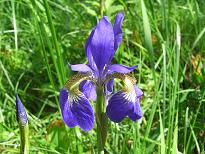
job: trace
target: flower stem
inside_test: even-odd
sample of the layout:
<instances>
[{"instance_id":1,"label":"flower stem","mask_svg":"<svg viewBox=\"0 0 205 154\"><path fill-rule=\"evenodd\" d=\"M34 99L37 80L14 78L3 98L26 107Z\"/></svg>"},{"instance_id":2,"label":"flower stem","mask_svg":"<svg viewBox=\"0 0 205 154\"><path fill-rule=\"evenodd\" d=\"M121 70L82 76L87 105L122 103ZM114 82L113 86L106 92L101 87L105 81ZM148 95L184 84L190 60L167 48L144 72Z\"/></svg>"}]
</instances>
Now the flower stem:
<instances>
[{"instance_id":1,"label":"flower stem","mask_svg":"<svg viewBox=\"0 0 205 154\"><path fill-rule=\"evenodd\" d=\"M28 123L24 126L23 127L20 123L19 125L20 131L21 145L20 150L20 154L28 154L29 152L29 138L28 140L29 132L29 128Z\"/></svg>"},{"instance_id":2,"label":"flower stem","mask_svg":"<svg viewBox=\"0 0 205 154\"><path fill-rule=\"evenodd\" d=\"M101 87L97 86L97 97L96 110L96 114L97 130L97 137L98 153L100 154L104 154L104 148L106 140L107 134L107 117L105 112L105 108L104 95L103 87Z\"/></svg>"}]
</instances>

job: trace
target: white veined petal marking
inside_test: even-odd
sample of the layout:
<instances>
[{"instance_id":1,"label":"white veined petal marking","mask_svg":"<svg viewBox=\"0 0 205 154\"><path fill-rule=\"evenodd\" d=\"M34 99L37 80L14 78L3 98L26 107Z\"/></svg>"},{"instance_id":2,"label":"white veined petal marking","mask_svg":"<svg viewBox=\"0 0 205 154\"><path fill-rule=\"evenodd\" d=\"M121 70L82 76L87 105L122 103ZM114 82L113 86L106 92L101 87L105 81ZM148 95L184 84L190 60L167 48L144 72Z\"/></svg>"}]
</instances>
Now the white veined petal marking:
<instances>
[{"instance_id":1,"label":"white veined petal marking","mask_svg":"<svg viewBox=\"0 0 205 154\"><path fill-rule=\"evenodd\" d=\"M68 100L70 104L68 104L72 106L73 103L77 103L82 99L85 97L83 93L82 93L78 90L76 89L75 91L71 91L68 96Z\"/></svg>"},{"instance_id":2,"label":"white veined petal marking","mask_svg":"<svg viewBox=\"0 0 205 154\"><path fill-rule=\"evenodd\" d=\"M124 95L123 96L125 100L126 98L127 102L131 102L135 103L136 95L135 91L134 90L130 92L124 92Z\"/></svg>"}]
</instances>

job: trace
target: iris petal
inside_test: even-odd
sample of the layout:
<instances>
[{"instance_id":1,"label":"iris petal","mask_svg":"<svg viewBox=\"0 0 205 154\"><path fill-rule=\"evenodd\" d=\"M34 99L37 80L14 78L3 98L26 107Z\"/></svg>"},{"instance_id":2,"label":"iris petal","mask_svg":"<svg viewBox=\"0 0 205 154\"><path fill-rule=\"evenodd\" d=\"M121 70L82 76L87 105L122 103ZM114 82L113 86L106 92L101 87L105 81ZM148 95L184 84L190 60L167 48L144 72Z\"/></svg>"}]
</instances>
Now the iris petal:
<instances>
[{"instance_id":1,"label":"iris petal","mask_svg":"<svg viewBox=\"0 0 205 154\"><path fill-rule=\"evenodd\" d=\"M84 80L86 81L81 82L80 87L80 91L83 92L83 93L86 97L88 100L96 100L96 95L97 97L96 93L96 89L95 86L93 82L88 80Z\"/></svg>"},{"instance_id":2,"label":"iris petal","mask_svg":"<svg viewBox=\"0 0 205 154\"><path fill-rule=\"evenodd\" d=\"M94 113L92 108L89 102L86 97L81 97L79 101L78 99L78 103L73 103L71 109L71 110L76 118L77 121L79 126L85 131L87 131L91 130L94 126Z\"/></svg>"},{"instance_id":3,"label":"iris petal","mask_svg":"<svg viewBox=\"0 0 205 154\"><path fill-rule=\"evenodd\" d=\"M78 124L76 119L72 112L71 111L70 106L68 100L68 93L67 89L63 88L62 90L61 88L59 99L61 111L63 119L67 126L69 126L71 128L75 127Z\"/></svg>"},{"instance_id":4,"label":"iris petal","mask_svg":"<svg viewBox=\"0 0 205 154\"><path fill-rule=\"evenodd\" d=\"M112 95L108 102L108 105L106 109L106 112L111 121L118 123L122 121L124 117L125 118L128 114L129 112L133 110L134 106L133 102L130 101L129 97L127 97L127 93L121 92L123 91L120 91L116 93L117 94Z\"/></svg>"},{"instance_id":5,"label":"iris petal","mask_svg":"<svg viewBox=\"0 0 205 154\"><path fill-rule=\"evenodd\" d=\"M121 12L117 14L115 18L114 27L114 38L115 36L114 40L115 38L114 47L115 52L116 51L122 40L122 30L121 26L124 18L124 13Z\"/></svg>"},{"instance_id":6,"label":"iris petal","mask_svg":"<svg viewBox=\"0 0 205 154\"><path fill-rule=\"evenodd\" d=\"M106 71L110 73L114 72L123 73L124 74L129 73L136 69L137 67L138 66L133 66L131 67L123 65L118 64L114 64L109 66L106 68Z\"/></svg>"},{"instance_id":7,"label":"iris petal","mask_svg":"<svg viewBox=\"0 0 205 154\"><path fill-rule=\"evenodd\" d=\"M107 17L104 16L99 22L95 28L91 33L86 45L86 52L90 63L94 62L92 61L92 57L100 73L102 71L105 66L105 65L109 63L111 59L114 54L114 34L112 25Z\"/></svg>"},{"instance_id":8,"label":"iris petal","mask_svg":"<svg viewBox=\"0 0 205 154\"><path fill-rule=\"evenodd\" d=\"M92 129L94 125L94 115L93 110L88 100L82 93L78 95L70 94L67 90L63 88L60 92L60 107L61 109L64 122L71 128L76 126L79 125L81 129L85 130L83 131L88 131Z\"/></svg>"},{"instance_id":9,"label":"iris petal","mask_svg":"<svg viewBox=\"0 0 205 154\"><path fill-rule=\"evenodd\" d=\"M95 29L97 28L94 27L90 35L89 36L87 41L85 45L86 53L86 55L88 59L89 64L93 70L96 70L97 68L95 63L93 57L91 50L90 46L91 48L91 43L93 36L95 32Z\"/></svg>"},{"instance_id":10,"label":"iris petal","mask_svg":"<svg viewBox=\"0 0 205 154\"><path fill-rule=\"evenodd\" d=\"M70 66L72 71L86 72L87 72L91 71L90 67L88 65L84 64L80 64L72 65L70 63L69 67Z\"/></svg>"},{"instance_id":11,"label":"iris petal","mask_svg":"<svg viewBox=\"0 0 205 154\"><path fill-rule=\"evenodd\" d=\"M136 84L135 87L134 85L136 95L138 98L142 96L143 94L143 93L141 89L140 90Z\"/></svg>"},{"instance_id":12,"label":"iris petal","mask_svg":"<svg viewBox=\"0 0 205 154\"><path fill-rule=\"evenodd\" d=\"M136 121L140 119L141 119L141 118L143 115L140 105L139 100L139 98L137 98L137 102L136 100L133 110L133 111L128 113L128 117L134 121Z\"/></svg>"},{"instance_id":13,"label":"iris petal","mask_svg":"<svg viewBox=\"0 0 205 154\"><path fill-rule=\"evenodd\" d=\"M22 125L26 125L27 121L28 123L28 118L26 112L22 103L18 95L16 95L16 115L17 121L21 123Z\"/></svg>"},{"instance_id":14,"label":"iris petal","mask_svg":"<svg viewBox=\"0 0 205 154\"><path fill-rule=\"evenodd\" d=\"M107 86L107 90L110 94L111 93L113 92L114 80L115 79L110 79L112 80L108 81Z\"/></svg>"}]
</instances>

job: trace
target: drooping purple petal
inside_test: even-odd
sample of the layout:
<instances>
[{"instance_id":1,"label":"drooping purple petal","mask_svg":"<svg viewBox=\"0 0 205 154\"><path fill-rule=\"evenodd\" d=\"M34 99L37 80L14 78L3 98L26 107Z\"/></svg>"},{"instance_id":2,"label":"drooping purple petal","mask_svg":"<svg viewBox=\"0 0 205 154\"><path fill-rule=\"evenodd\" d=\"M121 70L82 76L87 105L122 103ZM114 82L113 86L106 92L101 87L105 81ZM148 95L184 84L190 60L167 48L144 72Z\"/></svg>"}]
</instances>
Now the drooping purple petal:
<instances>
[{"instance_id":1,"label":"drooping purple petal","mask_svg":"<svg viewBox=\"0 0 205 154\"><path fill-rule=\"evenodd\" d=\"M83 92L83 93L86 97L88 100L96 100L96 90L95 86L93 82L88 80L86 80L80 83L80 91Z\"/></svg>"},{"instance_id":2,"label":"drooping purple petal","mask_svg":"<svg viewBox=\"0 0 205 154\"><path fill-rule=\"evenodd\" d=\"M113 72L123 73L124 74L129 73L136 69L138 66L136 65L137 66L133 66L131 67L119 64L112 64L114 65L110 65L106 68L106 72L112 73Z\"/></svg>"},{"instance_id":3,"label":"drooping purple petal","mask_svg":"<svg viewBox=\"0 0 205 154\"><path fill-rule=\"evenodd\" d=\"M77 94L73 93L69 93L66 89L63 88L60 92L60 106L64 122L71 128L77 126L75 125L79 125L81 129L85 130L83 131L88 131L92 129L94 125L94 115L93 110L87 98L81 93Z\"/></svg>"},{"instance_id":4,"label":"drooping purple petal","mask_svg":"<svg viewBox=\"0 0 205 154\"><path fill-rule=\"evenodd\" d=\"M72 71L86 72L92 71L91 70L91 69L88 65L84 64L80 64L72 65L70 63L69 67L70 66Z\"/></svg>"},{"instance_id":5,"label":"drooping purple petal","mask_svg":"<svg viewBox=\"0 0 205 154\"><path fill-rule=\"evenodd\" d=\"M121 122L123 119L124 118L128 115L128 113L132 111L134 107L134 103L131 101L129 100L131 100L127 94L121 91L118 92L112 96L111 97L108 102L108 105L106 109L106 112L110 120L117 123Z\"/></svg>"},{"instance_id":6,"label":"drooping purple petal","mask_svg":"<svg viewBox=\"0 0 205 154\"><path fill-rule=\"evenodd\" d=\"M104 67L104 66L110 62L111 58L114 54L114 34L112 25L107 17L104 16L99 22L95 28L91 33L86 45L86 52L89 59L89 62L92 63L92 57L99 71L101 73Z\"/></svg>"},{"instance_id":7,"label":"drooping purple petal","mask_svg":"<svg viewBox=\"0 0 205 154\"><path fill-rule=\"evenodd\" d=\"M77 121L75 117L71 111L69 102L68 101L68 93L67 89L63 88L62 90L61 88L59 99L61 111L63 119L63 120L67 126L69 126L71 128L76 127L74 126L78 125Z\"/></svg>"},{"instance_id":8,"label":"drooping purple petal","mask_svg":"<svg viewBox=\"0 0 205 154\"><path fill-rule=\"evenodd\" d=\"M77 121L79 126L85 131L87 131L91 130L94 126L94 113L92 108L87 98L86 99L84 95L83 97L79 98L78 102L72 104L71 110L76 118Z\"/></svg>"},{"instance_id":9,"label":"drooping purple petal","mask_svg":"<svg viewBox=\"0 0 205 154\"><path fill-rule=\"evenodd\" d=\"M120 44L122 40L122 28L121 28L124 17L124 13L122 12L121 12L116 15L113 29L114 29L114 40L115 38L114 46L114 50L116 51Z\"/></svg>"},{"instance_id":10,"label":"drooping purple petal","mask_svg":"<svg viewBox=\"0 0 205 154\"><path fill-rule=\"evenodd\" d=\"M141 119L141 118L143 115L140 105L139 100L139 98L137 98L135 103L134 106L133 110L132 111L128 113L128 117L134 121L136 121L140 119Z\"/></svg>"},{"instance_id":11,"label":"drooping purple petal","mask_svg":"<svg viewBox=\"0 0 205 154\"><path fill-rule=\"evenodd\" d=\"M16 117L18 122L22 125L26 125L28 121L28 118L26 112L22 103L18 95L16 95Z\"/></svg>"}]
</instances>

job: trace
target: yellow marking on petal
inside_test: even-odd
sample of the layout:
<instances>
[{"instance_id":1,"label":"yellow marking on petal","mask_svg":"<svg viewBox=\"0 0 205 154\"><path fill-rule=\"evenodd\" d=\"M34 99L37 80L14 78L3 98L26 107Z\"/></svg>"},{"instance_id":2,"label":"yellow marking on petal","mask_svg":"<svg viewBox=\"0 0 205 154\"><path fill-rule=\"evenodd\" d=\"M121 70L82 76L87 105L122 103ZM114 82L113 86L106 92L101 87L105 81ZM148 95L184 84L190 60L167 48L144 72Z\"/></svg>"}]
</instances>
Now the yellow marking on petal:
<instances>
[{"instance_id":1,"label":"yellow marking on petal","mask_svg":"<svg viewBox=\"0 0 205 154\"><path fill-rule=\"evenodd\" d=\"M125 77L124 81L123 79L124 85L123 91L128 92L128 93L133 91L134 89L134 85L135 83L131 77Z\"/></svg>"},{"instance_id":2,"label":"yellow marking on petal","mask_svg":"<svg viewBox=\"0 0 205 154\"><path fill-rule=\"evenodd\" d=\"M83 74L79 73L73 76L68 80L66 82L64 86L66 86L64 87L70 90L75 89L79 89L75 87L79 86L80 83L84 80L92 80L93 81L92 75L89 73L87 73Z\"/></svg>"},{"instance_id":3,"label":"yellow marking on petal","mask_svg":"<svg viewBox=\"0 0 205 154\"><path fill-rule=\"evenodd\" d=\"M108 76L108 80L115 78L123 80L124 84L123 92L124 90L124 92L128 92L128 93L134 90L134 86L136 82L136 81L135 77L134 77L129 74L114 73L113 74Z\"/></svg>"}]
</instances>

